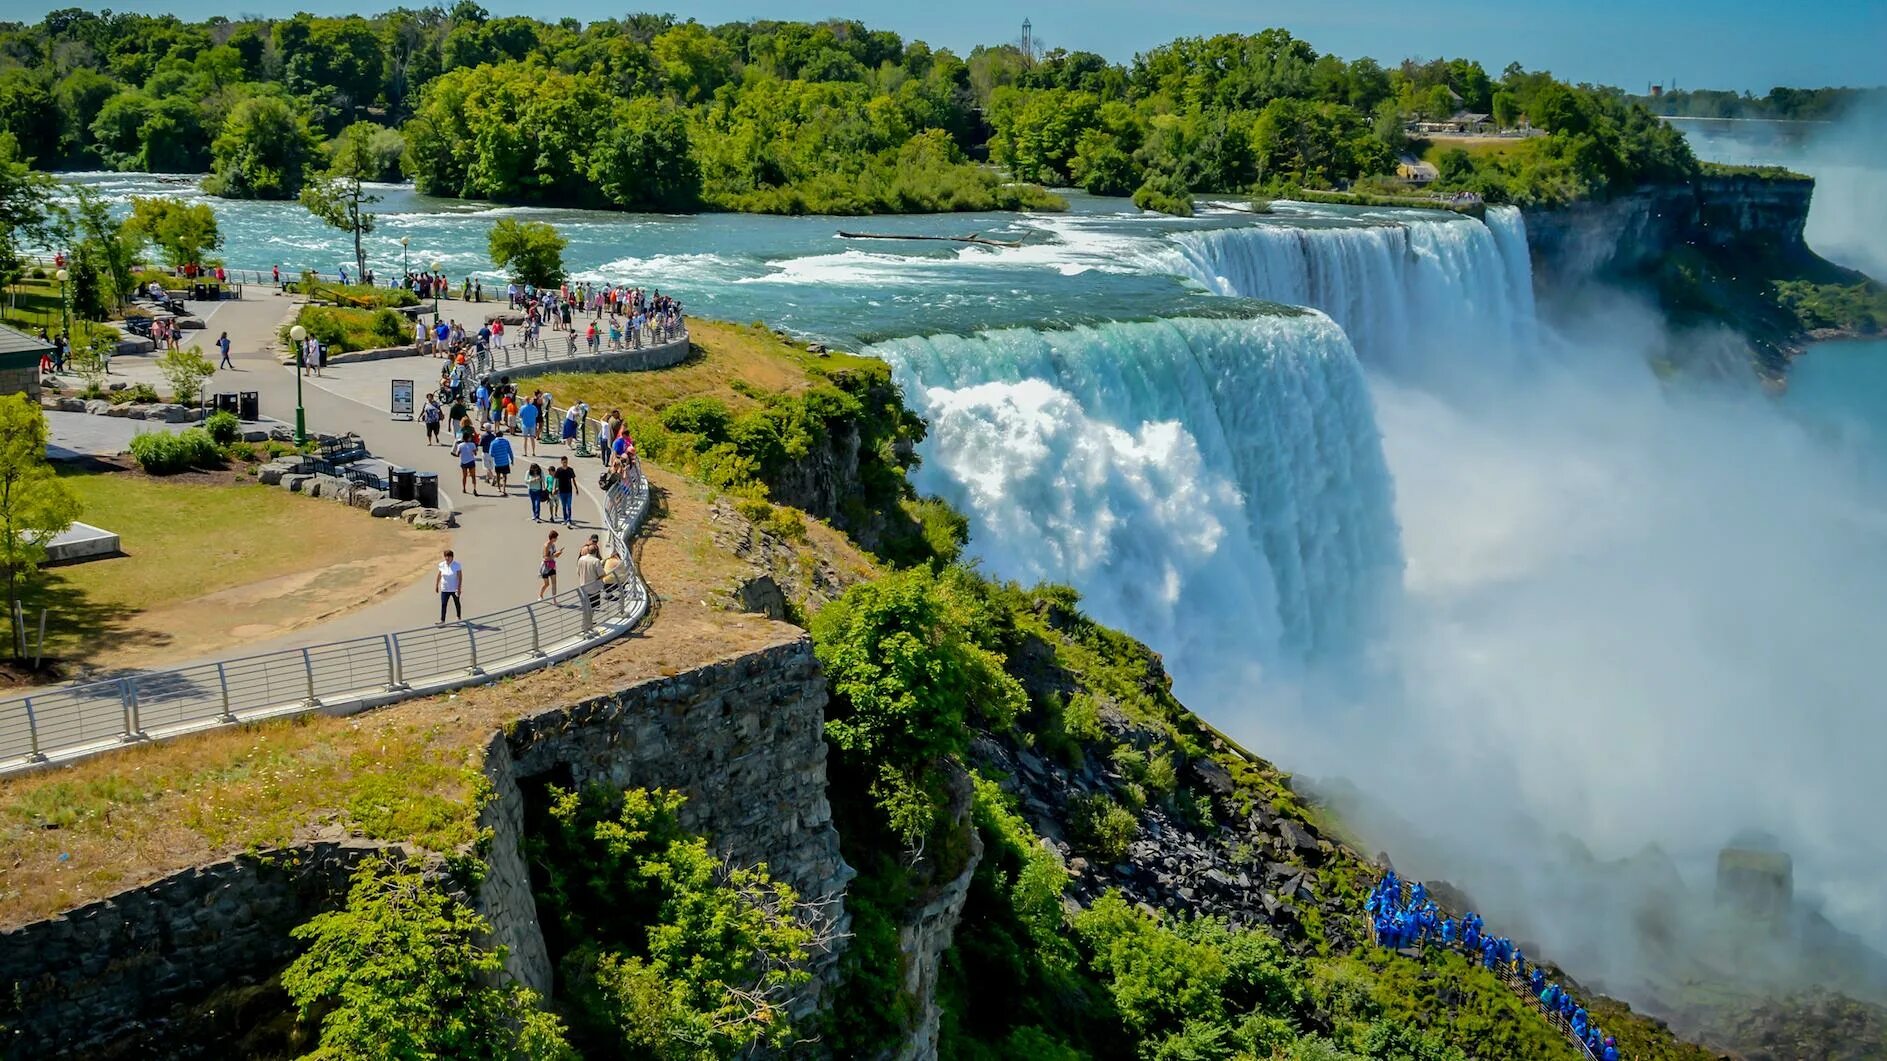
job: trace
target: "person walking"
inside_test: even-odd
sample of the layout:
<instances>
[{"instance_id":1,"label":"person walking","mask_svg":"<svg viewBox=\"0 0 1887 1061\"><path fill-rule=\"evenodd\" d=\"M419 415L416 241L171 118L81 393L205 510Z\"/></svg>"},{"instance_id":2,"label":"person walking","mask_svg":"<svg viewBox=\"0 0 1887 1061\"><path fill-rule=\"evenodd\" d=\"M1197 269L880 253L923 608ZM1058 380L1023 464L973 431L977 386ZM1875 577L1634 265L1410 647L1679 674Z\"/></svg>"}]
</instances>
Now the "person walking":
<instances>
[{"instance_id":1,"label":"person walking","mask_svg":"<svg viewBox=\"0 0 1887 1061\"><path fill-rule=\"evenodd\" d=\"M227 332L223 330L215 344L220 352L220 358L219 369L224 368L235 369L230 354L232 344Z\"/></svg>"},{"instance_id":2,"label":"person walking","mask_svg":"<svg viewBox=\"0 0 1887 1061\"><path fill-rule=\"evenodd\" d=\"M437 566L435 577L435 591L440 594L440 611L439 626L445 623L448 604L452 607L456 618L463 619L461 599L463 584L463 566L455 560L453 550L445 549L442 560Z\"/></svg>"},{"instance_id":3,"label":"person walking","mask_svg":"<svg viewBox=\"0 0 1887 1061\"><path fill-rule=\"evenodd\" d=\"M469 489L472 496L478 496L477 484L478 443L473 432L468 428L462 432L452 451L458 459L461 472L461 492Z\"/></svg>"},{"instance_id":4,"label":"person walking","mask_svg":"<svg viewBox=\"0 0 1887 1061\"><path fill-rule=\"evenodd\" d=\"M540 589L537 600L542 600L547 593L554 597L557 591L557 562L563 551L558 544L559 532L553 529L549 534L544 546L540 566Z\"/></svg>"},{"instance_id":5,"label":"person walking","mask_svg":"<svg viewBox=\"0 0 1887 1061\"><path fill-rule=\"evenodd\" d=\"M532 463L527 470L526 482L528 494L531 503L534 523L542 522L541 515L546 496L546 477L540 464Z\"/></svg>"},{"instance_id":6,"label":"person walking","mask_svg":"<svg viewBox=\"0 0 1887 1061\"><path fill-rule=\"evenodd\" d=\"M442 423L445 415L435 393L428 393L421 417L425 427L426 443L430 445L439 443Z\"/></svg>"},{"instance_id":7,"label":"person walking","mask_svg":"<svg viewBox=\"0 0 1887 1061\"><path fill-rule=\"evenodd\" d=\"M574 500L577 476L576 470L570 466L568 456L559 458L559 465L553 472L554 484L565 527L574 527Z\"/></svg>"},{"instance_id":8,"label":"person walking","mask_svg":"<svg viewBox=\"0 0 1887 1061\"><path fill-rule=\"evenodd\" d=\"M500 498L508 497L508 480L513 460L513 450L511 441L506 437L504 427L496 427L489 448L495 484Z\"/></svg>"}]
</instances>

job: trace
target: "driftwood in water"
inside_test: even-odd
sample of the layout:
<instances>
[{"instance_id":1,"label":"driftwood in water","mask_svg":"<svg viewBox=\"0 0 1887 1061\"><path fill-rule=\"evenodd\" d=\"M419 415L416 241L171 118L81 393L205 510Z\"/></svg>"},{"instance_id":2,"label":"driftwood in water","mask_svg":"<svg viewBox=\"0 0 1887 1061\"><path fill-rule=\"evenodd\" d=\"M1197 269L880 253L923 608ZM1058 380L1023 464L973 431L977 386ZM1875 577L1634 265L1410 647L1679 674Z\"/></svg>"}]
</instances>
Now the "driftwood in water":
<instances>
[{"instance_id":1,"label":"driftwood in water","mask_svg":"<svg viewBox=\"0 0 1887 1061\"><path fill-rule=\"evenodd\" d=\"M837 236L848 239L896 240L941 241L966 243L1013 249L1021 247L1022 243L1018 241L1003 241L986 238L977 233L961 236L947 236L904 234L879 234L848 232L840 229Z\"/></svg>"}]
</instances>

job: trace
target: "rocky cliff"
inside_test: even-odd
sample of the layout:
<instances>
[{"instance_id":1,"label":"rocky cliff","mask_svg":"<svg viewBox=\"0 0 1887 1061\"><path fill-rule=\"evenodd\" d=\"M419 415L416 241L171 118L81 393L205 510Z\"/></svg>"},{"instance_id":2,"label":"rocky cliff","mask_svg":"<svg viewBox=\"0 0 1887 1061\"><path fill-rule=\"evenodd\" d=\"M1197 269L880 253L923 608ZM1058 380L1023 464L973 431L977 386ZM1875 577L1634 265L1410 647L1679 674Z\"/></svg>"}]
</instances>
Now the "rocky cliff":
<instances>
[{"instance_id":1,"label":"rocky cliff","mask_svg":"<svg viewBox=\"0 0 1887 1061\"><path fill-rule=\"evenodd\" d=\"M1585 201L1562 207L1526 211L1525 216L1536 281L1545 287L1590 279L1615 279L1653 272L1680 247L1720 253L1751 249L1785 255L1808 254L1802 237L1814 189L1814 181L1738 176L1705 176L1688 185L1652 186L1615 199Z\"/></svg>"}]
</instances>

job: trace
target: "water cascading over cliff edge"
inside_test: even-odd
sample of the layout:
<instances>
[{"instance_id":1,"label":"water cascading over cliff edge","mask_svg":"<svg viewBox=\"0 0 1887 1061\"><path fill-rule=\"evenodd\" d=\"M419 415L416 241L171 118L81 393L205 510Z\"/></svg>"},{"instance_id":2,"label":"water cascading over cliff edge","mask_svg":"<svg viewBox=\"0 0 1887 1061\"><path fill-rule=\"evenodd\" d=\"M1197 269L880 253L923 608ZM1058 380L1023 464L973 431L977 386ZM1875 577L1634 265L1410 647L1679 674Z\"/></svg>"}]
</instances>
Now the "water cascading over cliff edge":
<instances>
[{"instance_id":1,"label":"water cascading over cliff edge","mask_svg":"<svg viewBox=\"0 0 1887 1061\"><path fill-rule=\"evenodd\" d=\"M871 349L890 362L909 399L932 426L919 486L944 496L972 517L974 550L1000 577L1065 582L1079 589L1096 618L1127 628L1166 654L1182 691L1241 668L1298 664L1353 652L1400 578L1401 557L1389 478L1360 366L1341 330L1319 313L1291 313L1242 319L1173 319L1039 331L1020 329L892 340Z\"/></svg>"},{"instance_id":2,"label":"water cascading over cliff edge","mask_svg":"<svg viewBox=\"0 0 1887 1061\"><path fill-rule=\"evenodd\" d=\"M1514 207L1490 207L1485 224L1469 218L1431 212L1430 217L1372 223L1260 224L1176 234L1169 267L1215 292L1319 309L1341 326L1365 362L1403 378L1439 381L1450 374L1512 367L1529 359L1538 342L1531 271L1523 219Z\"/></svg>"}]
</instances>

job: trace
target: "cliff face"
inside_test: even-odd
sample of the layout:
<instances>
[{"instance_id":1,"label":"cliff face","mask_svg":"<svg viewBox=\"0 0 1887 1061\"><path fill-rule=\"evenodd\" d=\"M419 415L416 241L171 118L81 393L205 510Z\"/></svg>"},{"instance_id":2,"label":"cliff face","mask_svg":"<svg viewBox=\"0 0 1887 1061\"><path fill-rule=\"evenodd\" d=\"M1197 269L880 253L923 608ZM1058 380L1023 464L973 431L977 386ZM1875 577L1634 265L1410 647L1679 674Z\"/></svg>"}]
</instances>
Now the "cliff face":
<instances>
[{"instance_id":1,"label":"cliff face","mask_svg":"<svg viewBox=\"0 0 1887 1061\"><path fill-rule=\"evenodd\" d=\"M1632 194L1605 201L1589 201L1558 208L1526 211L1525 216L1536 281L1547 286L1590 279L1625 278L1656 271L1666 258L1683 247L1718 253L1749 249L1772 255L1790 256L1808 253L1802 237L1814 189L1813 180L1778 180L1749 176L1706 176L1689 185L1648 187Z\"/></svg>"}]
</instances>

